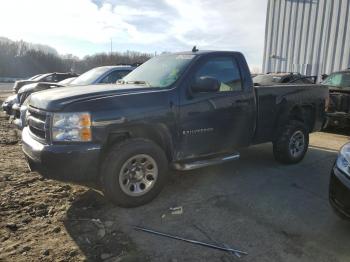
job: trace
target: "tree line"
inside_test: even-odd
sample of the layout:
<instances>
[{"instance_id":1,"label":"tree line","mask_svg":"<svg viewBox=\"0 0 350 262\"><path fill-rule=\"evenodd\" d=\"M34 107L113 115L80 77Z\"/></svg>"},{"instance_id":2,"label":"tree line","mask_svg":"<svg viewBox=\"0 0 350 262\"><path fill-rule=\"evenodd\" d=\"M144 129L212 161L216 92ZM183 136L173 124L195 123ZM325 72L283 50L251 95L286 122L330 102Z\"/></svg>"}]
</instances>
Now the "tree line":
<instances>
[{"instance_id":1,"label":"tree line","mask_svg":"<svg viewBox=\"0 0 350 262\"><path fill-rule=\"evenodd\" d=\"M114 52L110 54L102 53L86 56L81 59L72 55L67 55L61 56L53 48L45 46L35 46L29 43L22 41L14 41L4 38L0 38L0 77L24 78L39 74L50 72L67 72L71 71L80 74L90 69L98 66L128 64L140 64L148 60L153 55L149 54L131 51L123 52Z\"/></svg>"}]
</instances>

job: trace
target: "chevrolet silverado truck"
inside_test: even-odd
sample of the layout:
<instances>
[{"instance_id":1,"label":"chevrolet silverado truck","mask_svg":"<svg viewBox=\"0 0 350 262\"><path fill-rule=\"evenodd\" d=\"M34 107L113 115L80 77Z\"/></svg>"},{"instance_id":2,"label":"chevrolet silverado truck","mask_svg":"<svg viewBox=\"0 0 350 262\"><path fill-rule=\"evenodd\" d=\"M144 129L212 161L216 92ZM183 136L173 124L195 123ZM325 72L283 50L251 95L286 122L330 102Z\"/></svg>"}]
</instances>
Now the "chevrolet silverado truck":
<instances>
[{"instance_id":1,"label":"chevrolet silverado truck","mask_svg":"<svg viewBox=\"0 0 350 262\"><path fill-rule=\"evenodd\" d=\"M261 143L272 142L274 155L279 162L286 164L294 164L302 160L308 149L309 133L321 129L324 119L325 102L328 95L327 87L316 85L298 85L254 87L248 66L243 55L239 52L219 51L195 51L156 56L137 68L114 85L67 88L57 88L32 94L28 102L27 124L22 133L23 149L30 167L48 178L88 185L99 190L115 204L126 207L138 206L149 202L159 194L167 179L169 167L179 170L190 170L224 162L239 158L239 148Z\"/></svg>"}]
</instances>

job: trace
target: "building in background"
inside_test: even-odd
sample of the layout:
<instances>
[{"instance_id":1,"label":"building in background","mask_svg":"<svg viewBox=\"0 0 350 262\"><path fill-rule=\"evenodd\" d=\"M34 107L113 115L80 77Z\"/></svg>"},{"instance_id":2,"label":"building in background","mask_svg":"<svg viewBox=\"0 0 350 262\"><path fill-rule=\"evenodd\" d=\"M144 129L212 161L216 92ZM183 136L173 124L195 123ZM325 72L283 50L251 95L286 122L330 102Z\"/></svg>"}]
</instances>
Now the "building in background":
<instances>
[{"instance_id":1,"label":"building in background","mask_svg":"<svg viewBox=\"0 0 350 262\"><path fill-rule=\"evenodd\" d=\"M307 75L319 76L325 73L327 74L350 67L350 0L269 0L267 12L263 69L263 73L274 72L298 72Z\"/></svg>"}]
</instances>

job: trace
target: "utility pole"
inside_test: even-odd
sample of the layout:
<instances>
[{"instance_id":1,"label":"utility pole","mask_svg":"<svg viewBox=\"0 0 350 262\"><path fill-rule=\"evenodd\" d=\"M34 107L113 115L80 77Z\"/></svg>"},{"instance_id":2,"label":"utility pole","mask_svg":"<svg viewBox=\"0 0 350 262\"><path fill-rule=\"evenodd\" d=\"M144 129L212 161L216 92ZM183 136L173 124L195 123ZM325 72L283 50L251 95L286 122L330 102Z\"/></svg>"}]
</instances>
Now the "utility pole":
<instances>
[{"instance_id":1,"label":"utility pole","mask_svg":"<svg viewBox=\"0 0 350 262\"><path fill-rule=\"evenodd\" d=\"M111 37L110 42L110 53L112 56L113 48L113 42Z\"/></svg>"}]
</instances>

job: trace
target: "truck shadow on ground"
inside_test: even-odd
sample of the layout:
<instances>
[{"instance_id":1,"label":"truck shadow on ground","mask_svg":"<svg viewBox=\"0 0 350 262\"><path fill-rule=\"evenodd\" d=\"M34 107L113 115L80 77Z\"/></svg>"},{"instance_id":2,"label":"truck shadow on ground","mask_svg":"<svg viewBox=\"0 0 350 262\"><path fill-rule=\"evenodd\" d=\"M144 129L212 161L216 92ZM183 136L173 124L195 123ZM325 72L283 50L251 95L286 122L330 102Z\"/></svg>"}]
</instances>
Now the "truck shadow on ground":
<instances>
[{"instance_id":1,"label":"truck shadow on ground","mask_svg":"<svg viewBox=\"0 0 350 262\"><path fill-rule=\"evenodd\" d=\"M274 161L270 143L243 150L239 161L188 172L173 172L168 184L157 199L145 206L131 209L118 208L114 206L98 193L92 190L88 191L75 200L67 213L67 217L64 223L67 231L80 248L89 261L113 261L117 258L125 257L133 261L145 261L154 259L157 248L149 250L149 242L153 241L153 236L144 236L141 243L136 238L131 225L142 225L156 228L162 225L163 230L167 232L182 228L185 233L193 223L200 222L209 226L213 218L210 212L221 213L223 218L216 222L216 227L221 229L233 222L224 219L225 214L252 221L259 227L275 232L283 239L294 241L290 236L297 235L296 242L302 239L312 237L313 232L307 229L307 224L312 223L318 230L329 234L329 239L338 238L334 245L328 245L329 249L337 250L336 242L349 240L350 230L350 224L344 222L334 216L328 203L328 190L329 172L338 152L315 147L310 148L306 157L301 164L290 166L284 166ZM305 230L300 227L300 232L289 233L288 228L293 228L287 220L273 218L271 207L276 214L283 213L293 217L294 221L303 221L306 225ZM185 212L181 219L169 216L168 210L170 206L180 205L184 207ZM250 242L259 241L248 234L247 238ZM174 245L171 252L183 252ZM221 232L223 238L233 232ZM303 250L301 246L298 255ZM202 259L199 253L198 261ZM320 245L325 243L319 240ZM299 229L299 224L294 226ZM163 259L158 257L157 261ZM299 203L304 200L304 204Z\"/></svg>"}]
</instances>

